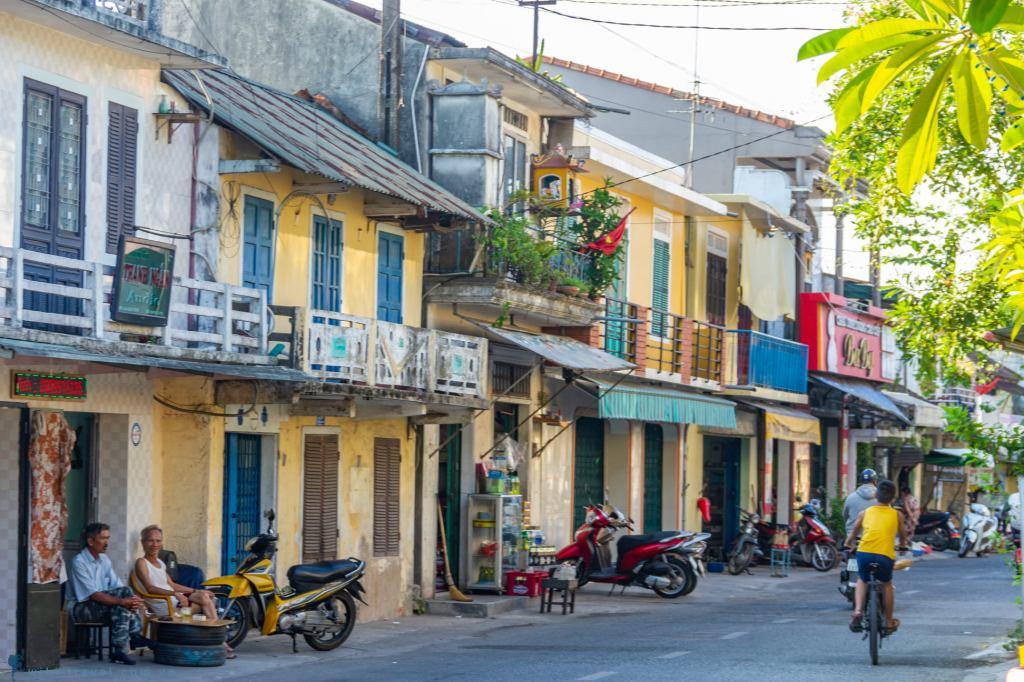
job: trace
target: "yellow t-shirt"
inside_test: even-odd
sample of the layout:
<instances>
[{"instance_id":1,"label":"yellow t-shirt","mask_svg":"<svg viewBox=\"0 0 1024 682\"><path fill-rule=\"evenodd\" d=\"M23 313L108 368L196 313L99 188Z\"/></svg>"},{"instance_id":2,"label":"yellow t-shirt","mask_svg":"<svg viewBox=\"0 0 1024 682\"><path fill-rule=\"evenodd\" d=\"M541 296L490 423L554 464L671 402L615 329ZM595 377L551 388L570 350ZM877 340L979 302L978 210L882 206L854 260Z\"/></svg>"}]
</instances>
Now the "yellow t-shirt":
<instances>
[{"instance_id":1,"label":"yellow t-shirt","mask_svg":"<svg viewBox=\"0 0 1024 682\"><path fill-rule=\"evenodd\" d=\"M899 512L890 506L876 505L866 508L863 519L861 539L858 548L859 552L871 553L886 556L895 560L896 555L895 550L896 537L898 532Z\"/></svg>"}]
</instances>

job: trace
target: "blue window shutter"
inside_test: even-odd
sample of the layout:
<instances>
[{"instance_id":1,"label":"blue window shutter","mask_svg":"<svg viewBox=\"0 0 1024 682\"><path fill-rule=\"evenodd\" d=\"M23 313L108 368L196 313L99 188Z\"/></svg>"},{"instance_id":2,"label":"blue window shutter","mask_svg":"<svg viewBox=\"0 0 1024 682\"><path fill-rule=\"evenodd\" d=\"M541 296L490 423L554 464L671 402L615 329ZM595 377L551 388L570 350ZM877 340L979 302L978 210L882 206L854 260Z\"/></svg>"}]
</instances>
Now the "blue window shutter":
<instances>
[{"instance_id":1,"label":"blue window shutter","mask_svg":"<svg viewBox=\"0 0 1024 682\"><path fill-rule=\"evenodd\" d=\"M668 313L669 303L670 244L660 239L654 239L654 248L653 278L652 299L652 310ZM652 332L655 336L663 336L664 318L657 315L653 317Z\"/></svg>"}]
</instances>

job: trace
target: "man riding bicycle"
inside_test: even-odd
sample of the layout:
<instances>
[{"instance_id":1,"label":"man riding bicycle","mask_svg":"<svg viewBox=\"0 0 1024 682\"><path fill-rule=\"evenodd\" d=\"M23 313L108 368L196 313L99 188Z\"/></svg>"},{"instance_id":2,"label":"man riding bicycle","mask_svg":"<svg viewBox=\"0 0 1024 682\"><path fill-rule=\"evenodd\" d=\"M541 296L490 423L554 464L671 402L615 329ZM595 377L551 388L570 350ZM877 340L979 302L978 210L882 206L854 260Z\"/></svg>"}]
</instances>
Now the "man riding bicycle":
<instances>
[{"instance_id":1,"label":"man riding bicycle","mask_svg":"<svg viewBox=\"0 0 1024 682\"><path fill-rule=\"evenodd\" d=\"M907 530L905 524L901 523L899 513L891 505L896 496L896 486L892 481L884 480L878 483L875 504L867 508L858 515L846 540L846 548L852 550L852 543L862 533L857 552L857 561L859 578L855 590L855 608L849 628L856 632L861 631L863 612L867 590L867 584L870 580L870 564L879 565L874 579L883 584L885 612L887 628L891 633L899 627L899 621L893 618L894 606L894 594L892 578L896 555L895 540L898 534L901 547L907 545Z\"/></svg>"}]
</instances>

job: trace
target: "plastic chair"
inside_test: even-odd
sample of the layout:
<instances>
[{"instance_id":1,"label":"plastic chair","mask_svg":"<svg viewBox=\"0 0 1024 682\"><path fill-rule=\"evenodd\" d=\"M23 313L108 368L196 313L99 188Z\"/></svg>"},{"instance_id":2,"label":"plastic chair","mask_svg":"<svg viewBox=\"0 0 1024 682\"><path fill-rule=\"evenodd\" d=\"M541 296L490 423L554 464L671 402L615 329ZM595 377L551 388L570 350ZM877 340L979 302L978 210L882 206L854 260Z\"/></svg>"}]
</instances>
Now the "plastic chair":
<instances>
[{"instance_id":1,"label":"plastic chair","mask_svg":"<svg viewBox=\"0 0 1024 682\"><path fill-rule=\"evenodd\" d=\"M151 600L164 601L167 606L167 615L172 616L175 612L174 603L174 599L171 595L151 594L146 592L144 584L138 577L134 569L129 572L129 582L132 589L139 597L145 600ZM147 601L147 607L144 614L143 625L143 630L148 638L155 639L153 631L153 627L156 618L161 617L151 611L151 608Z\"/></svg>"}]
</instances>

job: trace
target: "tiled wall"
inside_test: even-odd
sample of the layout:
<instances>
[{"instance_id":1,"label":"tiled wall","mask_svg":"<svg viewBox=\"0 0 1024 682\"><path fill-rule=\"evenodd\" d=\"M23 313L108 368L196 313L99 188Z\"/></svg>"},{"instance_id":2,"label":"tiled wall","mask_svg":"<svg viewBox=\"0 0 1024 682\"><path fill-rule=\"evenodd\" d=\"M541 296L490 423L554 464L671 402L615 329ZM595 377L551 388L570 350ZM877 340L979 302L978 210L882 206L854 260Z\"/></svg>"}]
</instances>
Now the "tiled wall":
<instances>
[{"instance_id":1,"label":"tiled wall","mask_svg":"<svg viewBox=\"0 0 1024 682\"><path fill-rule=\"evenodd\" d=\"M0 670L6 669L8 656L15 653L16 638L18 543L19 455L19 409L0 408Z\"/></svg>"}]
</instances>

